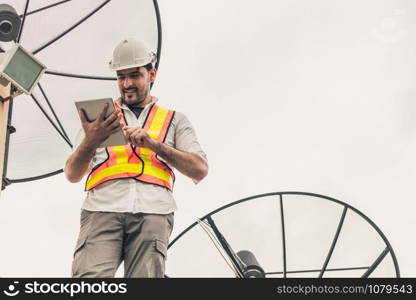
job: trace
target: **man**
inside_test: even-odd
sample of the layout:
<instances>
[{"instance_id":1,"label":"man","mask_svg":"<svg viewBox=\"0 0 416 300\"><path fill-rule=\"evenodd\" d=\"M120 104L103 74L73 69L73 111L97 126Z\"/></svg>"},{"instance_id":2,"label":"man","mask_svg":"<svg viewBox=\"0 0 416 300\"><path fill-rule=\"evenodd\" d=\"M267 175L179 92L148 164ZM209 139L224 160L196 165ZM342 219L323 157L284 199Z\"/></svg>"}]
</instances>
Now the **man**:
<instances>
[{"instance_id":1,"label":"man","mask_svg":"<svg viewBox=\"0 0 416 300\"><path fill-rule=\"evenodd\" d=\"M168 242L173 226L173 212L177 209L172 193L174 178L174 168L192 179L196 184L207 175L208 169L206 157L197 140L194 129L184 114L158 106L156 98L150 95L150 84L155 81L157 71L154 67L155 55L149 51L144 43L133 39L125 39L115 48L110 66L116 72L118 85L121 96L115 103L116 111L106 118L107 106L94 122L88 122L84 112L80 113L83 130L78 134L75 149L68 159L64 169L67 179L71 182L78 182L88 173L85 187L87 194L82 208L80 234L76 245L72 267L72 277L113 277L120 264L124 259L124 277L163 277ZM103 148L98 147L106 138L122 129L129 141L127 145Z\"/></svg>"}]
</instances>

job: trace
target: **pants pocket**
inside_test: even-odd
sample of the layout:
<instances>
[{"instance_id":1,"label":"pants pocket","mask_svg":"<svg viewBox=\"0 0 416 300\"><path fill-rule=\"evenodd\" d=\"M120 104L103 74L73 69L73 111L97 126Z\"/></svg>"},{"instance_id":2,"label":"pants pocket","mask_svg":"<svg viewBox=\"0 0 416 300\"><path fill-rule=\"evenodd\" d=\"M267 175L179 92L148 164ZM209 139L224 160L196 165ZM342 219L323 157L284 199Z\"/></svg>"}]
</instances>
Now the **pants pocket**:
<instances>
[{"instance_id":1,"label":"pants pocket","mask_svg":"<svg viewBox=\"0 0 416 300\"><path fill-rule=\"evenodd\" d=\"M156 252L160 253L163 257L165 260L167 257L167 247L164 241L157 239L154 240L155 244L154 243Z\"/></svg>"},{"instance_id":2,"label":"pants pocket","mask_svg":"<svg viewBox=\"0 0 416 300\"><path fill-rule=\"evenodd\" d=\"M76 254L76 253L82 249L85 245L86 241L88 237L91 225L91 220L94 213L94 212L89 211L85 210L82 210L80 220L80 230L78 239L75 247L74 254L74 258Z\"/></svg>"},{"instance_id":3,"label":"pants pocket","mask_svg":"<svg viewBox=\"0 0 416 300\"><path fill-rule=\"evenodd\" d=\"M73 256L75 259L75 255L85 246L87 237L85 235L85 237L80 235L80 236L77 241Z\"/></svg>"},{"instance_id":4,"label":"pants pocket","mask_svg":"<svg viewBox=\"0 0 416 300\"><path fill-rule=\"evenodd\" d=\"M81 212L80 225L80 230L79 234L74 251L73 255L72 270L72 277L76 277L79 271L79 269L83 263L83 257L82 252L86 245L87 241L90 231L91 223L93 212L84 210Z\"/></svg>"}]
</instances>

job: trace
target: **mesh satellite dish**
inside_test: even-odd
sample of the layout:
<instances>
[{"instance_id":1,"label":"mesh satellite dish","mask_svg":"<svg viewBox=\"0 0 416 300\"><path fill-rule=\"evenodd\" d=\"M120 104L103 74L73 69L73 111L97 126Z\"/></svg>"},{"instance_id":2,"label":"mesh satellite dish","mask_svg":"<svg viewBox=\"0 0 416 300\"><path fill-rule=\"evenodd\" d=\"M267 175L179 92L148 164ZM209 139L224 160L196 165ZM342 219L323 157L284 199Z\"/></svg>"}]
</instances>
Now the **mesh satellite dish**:
<instances>
[{"instance_id":1,"label":"mesh satellite dish","mask_svg":"<svg viewBox=\"0 0 416 300\"><path fill-rule=\"evenodd\" d=\"M364 214L348 204L324 195L300 192L275 192L250 197L236 201L212 211L192 224L171 241L169 247L166 273L168 277L241 277L246 278L285 277L401 277L396 257L390 243L380 229Z\"/></svg>"},{"instance_id":2,"label":"mesh satellite dish","mask_svg":"<svg viewBox=\"0 0 416 300\"><path fill-rule=\"evenodd\" d=\"M72 142L81 126L74 102L85 99L112 97L116 98L119 94L117 89L115 73L108 70L108 62L111 58L113 49L122 38L131 37L143 40L157 56L156 68L158 69L161 55L162 31L158 4L156 0L124 0L122 6L127 9L120 9L120 1L103 0L65 1L53 1L3 0L4 4L0 5L0 52L5 52L0 69L3 80L0 81L3 85L10 80L15 87L25 93L15 100L11 99L7 128L6 145L6 156L3 174L2 189L10 184L37 180L62 173L62 168L71 151ZM107 20L118 20L109 26ZM25 73L20 72L24 67ZM31 149L30 155L26 152Z\"/></svg>"}]
</instances>

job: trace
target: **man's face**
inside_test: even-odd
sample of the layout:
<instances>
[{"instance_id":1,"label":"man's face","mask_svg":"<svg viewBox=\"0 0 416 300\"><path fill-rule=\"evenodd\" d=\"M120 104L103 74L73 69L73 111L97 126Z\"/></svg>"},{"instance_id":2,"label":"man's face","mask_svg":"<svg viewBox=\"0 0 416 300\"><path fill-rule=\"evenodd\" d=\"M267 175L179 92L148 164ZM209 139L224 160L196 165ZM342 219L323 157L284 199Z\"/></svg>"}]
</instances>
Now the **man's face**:
<instances>
[{"instance_id":1,"label":"man's face","mask_svg":"<svg viewBox=\"0 0 416 300\"><path fill-rule=\"evenodd\" d=\"M148 103L143 103L143 102L149 94L150 87L150 83L155 80L156 72L156 68L148 71L143 67L128 69L117 71L117 76L118 86L120 91L121 97L126 104L131 105L135 105L140 106Z\"/></svg>"}]
</instances>

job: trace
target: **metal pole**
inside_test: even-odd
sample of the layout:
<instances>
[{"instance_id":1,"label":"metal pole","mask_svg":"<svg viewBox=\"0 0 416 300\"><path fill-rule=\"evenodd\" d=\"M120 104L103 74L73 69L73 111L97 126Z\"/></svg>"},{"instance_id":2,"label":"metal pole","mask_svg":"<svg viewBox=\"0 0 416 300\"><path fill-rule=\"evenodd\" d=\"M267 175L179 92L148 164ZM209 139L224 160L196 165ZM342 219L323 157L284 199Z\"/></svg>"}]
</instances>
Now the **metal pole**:
<instances>
[{"instance_id":1,"label":"metal pole","mask_svg":"<svg viewBox=\"0 0 416 300\"><path fill-rule=\"evenodd\" d=\"M2 190L4 186L3 182L4 182L5 178L5 173L7 166L8 143L10 131L9 133L10 124L9 123L11 107L11 100L6 100L8 101L0 102L0 174L2 174ZM3 99L10 96L10 84L6 86L0 85L0 95Z\"/></svg>"}]
</instances>

